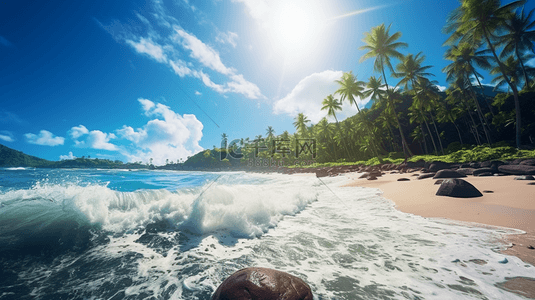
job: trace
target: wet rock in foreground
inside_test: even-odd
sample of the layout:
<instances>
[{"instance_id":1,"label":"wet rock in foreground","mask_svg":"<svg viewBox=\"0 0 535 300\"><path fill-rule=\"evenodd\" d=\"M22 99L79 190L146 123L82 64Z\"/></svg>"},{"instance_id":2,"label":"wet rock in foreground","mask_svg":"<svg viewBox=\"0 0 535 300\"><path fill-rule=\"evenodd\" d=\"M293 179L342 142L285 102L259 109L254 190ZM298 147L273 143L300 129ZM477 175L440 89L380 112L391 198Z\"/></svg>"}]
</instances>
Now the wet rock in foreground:
<instances>
[{"instance_id":1,"label":"wet rock in foreground","mask_svg":"<svg viewBox=\"0 0 535 300\"><path fill-rule=\"evenodd\" d=\"M437 191L436 195L440 196L444 196L464 198L480 197L484 195L476 188L468 182L462 179L454 178L456 179L450 179L444 180Z\"/></svg>"},{"instance_id":2,"label":"wet rock in foreground","mask_svg":"<svg viewBox=\"0 0 535 300\"><path fill-rule=\"evenodd\" d=\"M310 287L304 281L299 278L284 272L266 268L252 267L239 270L227 278L217 289L211 299L214 300L247 300L251 299L264 300L312 300L313 296Z\"/></svg>"}]
</instances>

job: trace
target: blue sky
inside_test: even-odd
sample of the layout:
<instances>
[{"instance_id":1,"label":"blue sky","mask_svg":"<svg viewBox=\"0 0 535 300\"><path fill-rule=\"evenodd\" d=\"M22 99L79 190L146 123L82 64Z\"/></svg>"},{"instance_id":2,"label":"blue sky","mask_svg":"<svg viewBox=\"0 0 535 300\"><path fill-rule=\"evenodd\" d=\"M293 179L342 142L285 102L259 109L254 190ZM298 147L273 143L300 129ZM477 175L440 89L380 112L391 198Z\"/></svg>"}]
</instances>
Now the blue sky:
<instances>
[{"instance_id":1,"label":"blue sky","mask_svg":"<svg viewBox=\"0 0 535 300\"><path fill-rule=\"evenodd\" d=\"M5 20L0 29L0 143L26 153L51 160L84 156L144 162L153 157L155 164L163 164L166 159L174 161L220 144L222 132L232 139L265 135L267 126L273 126L277 135L286 130L293 133L293 118L302 111L315 123L325 116L325 111L320 111L321 101L337 89L336 81L344 72L351 71L361 80L367 80L373 73L372 59L359 64L363 34L381 23L392 24L391 32L402 31L402 40L410 46L402 50L403 54L423 52L440 87L448 86L440 70L449 63L443 59L445 35L441 31L449 12L458 6L457 0L428 1L424 0L368 1L326 0L228 0L62 1L30 2L9 0L0 3L0 19ZM356 109L346 104L338 119L343 119L356 113ZM483 82L490 83L492 77L486 76ZM533 9L534 3L527 3L527 9ZM398 81L388 77L390 85Z\"/></svg>"}]
</instances>

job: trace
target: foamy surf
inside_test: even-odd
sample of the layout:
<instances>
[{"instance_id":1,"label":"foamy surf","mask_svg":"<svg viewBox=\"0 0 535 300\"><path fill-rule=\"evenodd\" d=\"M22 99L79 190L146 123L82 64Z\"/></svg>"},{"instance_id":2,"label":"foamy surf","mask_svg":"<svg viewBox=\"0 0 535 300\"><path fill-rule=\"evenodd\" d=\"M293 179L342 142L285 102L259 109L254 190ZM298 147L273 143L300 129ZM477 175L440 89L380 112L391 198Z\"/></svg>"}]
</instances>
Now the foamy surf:
<instances>
[{"instance_id":1,"label":"foamy surf","mask_svg":"<svg viewBox=\"0 0 535 300\"><path fill-rule=\"evenodd\" d=\"M503 228L484 228L406 214L395 210L392 202L381 198L379 190L360 188L341 188L344 177L318 179L312 176L260 175L237 173L215 174L178 174L171 172L128 172L87 170L80 173L70 171L73 181L59 182L53 178L29 188L1 187L0 192L0 235L6 239L18 236L12 224L19 222L23 228L41 228L41 233L46 232L47 220L55 220L53 224L78 224L80 231L60 231L59 239L70 237L74 246L45 260L39 255L17 260L2 258L4 284L0 284L0 294L41 298L106 299L145 299L151 297L166 299L209 299L211 294L225 278L240 268L251 266L269 267L288 272L301 278L311 285L317 299L522 299L495 286L507 277L532 276L534 268L517 259L497 252L499 237L516 231ZM164 188L132 189L146 184ZM84 237L87 241L85 249L76 243Z\"/></svg>"}]
</instances>

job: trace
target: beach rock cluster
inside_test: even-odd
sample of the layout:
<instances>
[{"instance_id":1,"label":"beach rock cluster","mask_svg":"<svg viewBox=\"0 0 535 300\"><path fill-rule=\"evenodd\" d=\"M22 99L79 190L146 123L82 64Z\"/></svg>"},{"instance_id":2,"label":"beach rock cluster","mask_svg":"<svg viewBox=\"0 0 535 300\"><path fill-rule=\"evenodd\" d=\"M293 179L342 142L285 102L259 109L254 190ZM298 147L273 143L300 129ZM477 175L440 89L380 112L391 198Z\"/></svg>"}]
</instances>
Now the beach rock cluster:
<instances>
[{"instance_id":1,"label":"beach rock cluster","mask_svg":"<svg viewBox=\"0 0 535 300\"><path fill-rule=\"evenodd\" d=\"M426 162L422 160L415 162L405 162L401 164L393 164L389 163L372 166L360 165L349 165L329 167L309 168L288 168L284 167L270 168L265 172L275 172L285 174L310 173L315 173L318 178L338 175L350 172L360 172L367 173L363 178L372 180L379 177L387 172L396 173L421 173L418 179L422 179L435 177L439 171L448 170L439 175L435 178L461 178L468 175L477 176L493 176L516 175L535 175L535 159L519 159L511 161L500 161L496 160L492 161L464 163L449 163L438 161ZM450 172L455 171L455 173Z\"/></svg>"},{"instance_id":2,"label":"beach rock cluster","mask_svg":"<svg viewBox=\"0 0 535 300\"><path fill-rule=\"evenodd\" d=\"M457 178L447 179L442 182L436 194L436 195L441 196L445 196L463 198L481 197L483 195L478 189L468 182L464 180Z\"/></svg>"},{"instance_id":3,"label":"beach rock cluster","mask_svg":"<svg viewBox=\"0 0 535 300\"><path fill-rule=\"evenodd\" d=\"M242 269L229 276L217 289L211 299L214 300L249 300L253 299L262 300L313 300L313 295L308 284L299 278L284 272L266 268L254 267Z\"/></svg>"}]
</instances>

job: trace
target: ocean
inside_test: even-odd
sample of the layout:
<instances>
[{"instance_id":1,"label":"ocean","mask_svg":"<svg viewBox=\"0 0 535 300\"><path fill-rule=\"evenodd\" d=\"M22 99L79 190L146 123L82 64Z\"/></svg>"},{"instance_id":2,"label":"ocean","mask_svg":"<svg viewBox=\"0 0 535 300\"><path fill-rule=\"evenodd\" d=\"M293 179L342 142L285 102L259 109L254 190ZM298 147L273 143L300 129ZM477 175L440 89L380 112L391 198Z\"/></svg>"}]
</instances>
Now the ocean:
<instances>
[{"instance_id":1,"label":"ocean","mask_svg":"<svg viewBox=\"0 0 535 300\"><path fill-rule=\"evenodd\" d=\"M0 168L0 299L208 299L222 281L237 270L252 266L272 268L298 276L311 286L315 299L525 299L498 287L507 278L520 276L533 277L535 268L515 257L498 253L505 246L499 242L505 235L521 232L513 229L479 226L440 219L431 219L400 212L377 189L339 187L349 179L343 176L322 178L304 175L258 174L239 172L216 173L171 171L85 170Z\"/></svg>"}]
</instances>

